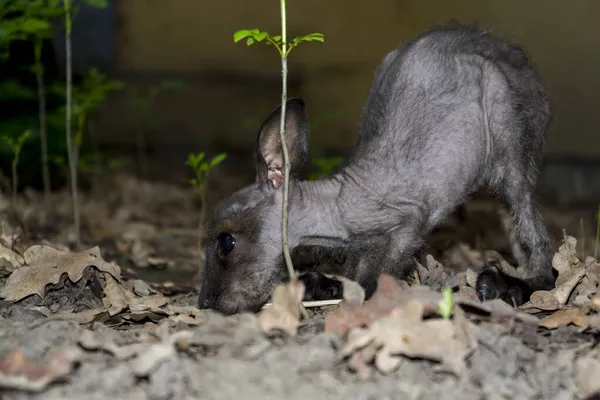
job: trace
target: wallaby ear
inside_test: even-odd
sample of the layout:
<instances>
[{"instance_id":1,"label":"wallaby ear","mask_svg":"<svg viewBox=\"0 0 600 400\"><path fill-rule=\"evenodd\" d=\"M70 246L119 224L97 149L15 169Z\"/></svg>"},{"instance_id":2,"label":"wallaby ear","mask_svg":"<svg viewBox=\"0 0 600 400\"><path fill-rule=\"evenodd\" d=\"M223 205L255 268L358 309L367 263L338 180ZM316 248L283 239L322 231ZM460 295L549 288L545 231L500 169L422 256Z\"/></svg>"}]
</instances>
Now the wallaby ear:
<instances>
[{"instance_id":1,"label":"wallaby ear","mask_svg":"<svg viewBox=\"0 0 600 400\"><path fill-rule=\"evenodd\" d=\"M256 182L270 184L276 189L284 183L284 160L280 137L281 105L278 105L264 121L258 133L256 153ZM286 101L285 122L284 132L286 140L286 145L290 162L290 174L294 175L299 171L306 159L308 150L307 118L304 101L298 98L293 98Z\"/></svg>"}]
</instances>

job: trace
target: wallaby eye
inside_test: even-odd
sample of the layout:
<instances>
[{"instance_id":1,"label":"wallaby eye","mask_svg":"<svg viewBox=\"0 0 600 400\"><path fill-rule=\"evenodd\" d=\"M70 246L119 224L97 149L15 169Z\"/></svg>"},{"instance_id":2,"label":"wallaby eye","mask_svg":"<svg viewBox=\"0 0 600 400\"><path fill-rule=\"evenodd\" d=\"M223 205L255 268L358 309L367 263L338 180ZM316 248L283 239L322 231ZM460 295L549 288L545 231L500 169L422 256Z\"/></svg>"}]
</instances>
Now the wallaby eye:
<instances>
[{"instance_id":1,"label":"wallaby eye","mask_svg":"<svg viewBox=\"0 0 600 400\"><path fill-rule=\"evenodd\" d=\"M226 255L230 253L234 248L236 243L235 238L231 235L227 233L222 233L218 235L217 241L219 248L224 255Z\"/></svg>"}]
</instances>

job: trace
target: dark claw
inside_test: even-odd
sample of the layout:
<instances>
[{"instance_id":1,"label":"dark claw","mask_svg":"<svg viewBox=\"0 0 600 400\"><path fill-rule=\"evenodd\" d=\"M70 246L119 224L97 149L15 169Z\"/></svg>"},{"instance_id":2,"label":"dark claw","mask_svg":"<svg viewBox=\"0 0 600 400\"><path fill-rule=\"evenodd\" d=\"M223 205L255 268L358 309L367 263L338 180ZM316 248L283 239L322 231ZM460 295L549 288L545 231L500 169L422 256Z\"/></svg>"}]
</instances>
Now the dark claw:
<instances>
[{"instance_id":1,"label":"dark claw","mask_svg":"<svg viewBox=\"0 0 600 400\"><path fill-rule=\"evenodd\" d=\"M515 307L517 307L528 301L533 291L529 284L522 280L511 276L504 273L494 266L486 266L479 275L476 282L476 291L478 296L481 301L496 299L498 298Z\"/></svg>"},{"instance_id":2,"label":"dark claw","mask_svg":"<svg viewBox=\"0 0 600 400\"><path fill-rule=\"evenodd\" d=\"M311 301L324 300L337 299L342 297L343 289L342 282L336 279L329 278L322 274L317 272L310 271L304 273L298 277L299 281L303 282L305 289L303 301Z\"/></svg>"}]
</instances>

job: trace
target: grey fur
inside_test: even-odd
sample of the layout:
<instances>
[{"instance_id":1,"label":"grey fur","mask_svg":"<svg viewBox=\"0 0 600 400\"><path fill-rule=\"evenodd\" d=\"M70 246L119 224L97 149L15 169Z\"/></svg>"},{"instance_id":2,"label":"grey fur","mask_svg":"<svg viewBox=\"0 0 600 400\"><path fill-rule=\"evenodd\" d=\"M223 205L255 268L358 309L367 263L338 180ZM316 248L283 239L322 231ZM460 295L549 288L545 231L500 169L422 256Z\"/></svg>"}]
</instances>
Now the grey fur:
<instances>
[{"instance_id":1,"label":"grey fur","mask_svg":"<svg viewBox=\"0 0 600 400\"><path fill-rule=\"evenodd\" d=\"M414 254L422 247L426 235L444 218L469 199L476 190L486 186L506 202L513 218L519 242L530 258L522 273L531 285L545 288L552 284L551 249L547 229L535 205L533 195L542 145L551 117L547 95L523 50L483 31L467 27L452 26L433 29L388 53L378 68L363 112L357 144L345 167L336 175L317 181L301 181L292 177L290 185L289 240L291 247L315 243L344 249L348 256L345 275L364 286L369 297L375 289L377 278L382 271L401 278L412 271ZM228 313L259 309L268 299L275 285L286 278L281 249L281 217L283 186L273 187L266 175L270 167L282 167L278 136L279 107L265 121L257 140L257 181L220 203L208 227L205 277L199 300L200 306ZM306 155L306 131L304 102L290 99L286 132L293 161L292 173L298 171ZM236 248L227 256L218 256L217 236L223 231L236 237ZM267 148L260 143L272 143Z\"/></svg>"}]
</instances>

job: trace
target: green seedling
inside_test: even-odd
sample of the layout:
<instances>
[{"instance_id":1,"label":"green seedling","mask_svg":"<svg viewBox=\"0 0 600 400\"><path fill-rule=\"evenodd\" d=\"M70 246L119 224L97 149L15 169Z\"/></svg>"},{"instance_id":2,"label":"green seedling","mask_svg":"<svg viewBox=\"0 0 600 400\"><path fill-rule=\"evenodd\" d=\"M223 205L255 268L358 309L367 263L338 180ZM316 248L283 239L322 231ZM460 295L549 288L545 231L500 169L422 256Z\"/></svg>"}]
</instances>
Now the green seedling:
<instances>
[{"instance_id":1,"label":"green seedling","mask_svg":"<svg viewBox=\"0 0 600 400\"><path fill-rule=\"evenodd\" d=\"M451 287L446 287L442 293L442 298L439 302L437 307L440 315L445 319L449 319L453 312L454 304L453 296L453 292Z\"/></svg>"},{"instance_id":2,"label":"green seedling","mask_svg":"<svg viewBox=\"0 0 600 400\"><path fill-rule=\"evenodd\" d=\"M159 83L149 88L145 93L141 93L135 88L131 90L129 98L130 105L133 110L134 124L136 135L138 158L138 163L143 177L147 174L148 166L146 154L147 140L146 136L148 132L152 118L152 109L156 99L161 92L168 91L180 91L185 89L185 85L182 81L174 79L166 79Z\"/></svg>"},{"instance_id":3,"label":"green seedling","mask_svg":"<svg viewBox=\"0 0 600 400\"><path fill-rule=\"evenodd\" d=\"M73 0L63 0L63 6L65 26L65 43L66 65L65 92L66 102L65 123L66 128L65 132L67 147L70 174L71 192L74 221L75 240L77 247L81 247L80 232L80 222L79 207L77 187L77 156L75 147L73 143L72 131L73 97L72 70L72 43L71 38L73 19L79 7L73 7ZM100 8L107 8L107 0L83 0L86 4Z\"/></svg>"},{"instance_id":4,"label":"green seedling","mask_svg":"<svg viewBox=\"0 0 600 400\"><path fill-rule=\"evenodd\" d=\"M6 12L16 12L19 16L9 20L7 31L18 39L28 39L32 41L34 46L34 63L32 70L36 77L37 89L40 139L41 149L41 162L45 204L48 205L50 186L50 176L48 166L48 147L46 113L46 99L44 79L44 66L41 60L43 41L51 38L54 30L49 21L62 15L64 11L60 0L14 0L6 8Z\"/></svg>"},{"instance_id":5,"label":"green seedling","mask_svg":"<svg viewBox=\"0 0 600 400\"><path fill-rule=\"evenodd\" d=\"M204 236L204 225L207 214L207 209L205 199L205 194L206 183L211 172L215 167L226 159L227 155L223 153L218 154L210 160L205 159L205 152L200 152L196 154L189 154L186 164L194 170L195 177L188 180L188 183L196 187L201 201L201 214L198 227L199 231L198 242L198 248L201 255L202 244Z\"/></svg>"},{"instance_id":6,"label":"green seedling","mask_svg":"<svg viewBox=\"0 0 600 400\"><path fill-rule=\"evenodd\" d=\"M313 41L324 42L324 36L320 33L311 33L307 35L296 37L289 41L287 39L286 4L286 0L280 0L281 35L271 35L267 32L257 29L243 29L237 31L232 35L235 43L245 39L248 46L261 42L271 45L278 51L281 60L282 74L281 112L280 127L280 137L284 161L284 194L282 210L282 248L284 257L290 280L295 280L295 275L288 244L288 213L289 191L289 179L290 165L285 136L284 132L287 95L287 76L288 72L287 63L287 58L293 48L297 47L300 43ZM302 308L303 313L306 318L306 311Z\"/></svg>"},{"instance_id":7,"label":"green seedling","mask_svg":"<svg viewBox=\"0 0 600 400\"><path fill-rule=\"evenodd\" d=\"M16 199L18 184L18 179L17 168L21 151L24 144L30 136L30 132L31 131L27 130L20 135L16 140L10 137L6 136L2 136L3 141L10 147L13 153L13 158L11 167L12 177L12 199L13 207L17 206L16 205Z\"/></svg>"},{"instance_id":8,"label":"green seedling","mask_svg":"<svg viewBox=\"0 0 600 400\"><path fill-rule=\"evenodd\" d=\"M331 157L327 158L317 158L313 160L313 164L318 168L318 172L314 172L309 174L308 178L311 180L317 180L331 175L339 166L342 163L343 159L342 157Z\"/></svg>"}]
</instances>

